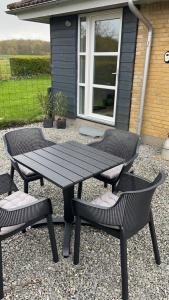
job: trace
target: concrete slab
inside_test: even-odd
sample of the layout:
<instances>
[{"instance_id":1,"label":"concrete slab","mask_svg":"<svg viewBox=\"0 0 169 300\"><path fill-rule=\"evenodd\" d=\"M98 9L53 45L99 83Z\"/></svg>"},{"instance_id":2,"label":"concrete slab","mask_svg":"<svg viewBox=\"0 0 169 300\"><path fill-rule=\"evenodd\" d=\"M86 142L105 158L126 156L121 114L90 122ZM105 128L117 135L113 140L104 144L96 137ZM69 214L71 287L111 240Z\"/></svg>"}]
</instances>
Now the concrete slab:
<instances>
[{"instance_id":1,"label":"concrete slab","mask_svg":"<svg viewBox=\"0 0 169 300\"><path fill-rule=\"evenodd\" d=\"M96 128L90 127L80 127L79 129L79 133L83 135L85 135L93 137L103 137L105 131L104 130L100 130Z\"/></svg>"}]
</instances>

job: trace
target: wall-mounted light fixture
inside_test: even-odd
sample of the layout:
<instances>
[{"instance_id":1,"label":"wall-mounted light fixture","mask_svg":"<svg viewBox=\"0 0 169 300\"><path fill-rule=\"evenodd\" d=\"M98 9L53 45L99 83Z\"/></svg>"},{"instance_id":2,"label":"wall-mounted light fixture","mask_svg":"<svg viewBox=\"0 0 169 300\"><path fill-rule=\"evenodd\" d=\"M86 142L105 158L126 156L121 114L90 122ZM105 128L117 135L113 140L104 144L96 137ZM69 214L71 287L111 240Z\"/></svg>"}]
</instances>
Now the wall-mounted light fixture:
<instances>
[{"instance_id":1,"label":"wall-mounted light fixture","mask_svg":"<svg viewBox=\"0 0 169 300\"><path fill-rule=\"evenodd\" d=\"M65 23L65 27L71 27L72 24L70 20L66 20Z\"/></svg>"},{"instance_id":2,"label":"wall-mounted light fixture","mask_svg":"<svg viewBox=\"0 0 169 300\"><path fill-rule=\"evenodd\" d=\"M168 50L165 54L164 59L165 63L169 63L169 52Z\"/></svg>"}]
</instances>

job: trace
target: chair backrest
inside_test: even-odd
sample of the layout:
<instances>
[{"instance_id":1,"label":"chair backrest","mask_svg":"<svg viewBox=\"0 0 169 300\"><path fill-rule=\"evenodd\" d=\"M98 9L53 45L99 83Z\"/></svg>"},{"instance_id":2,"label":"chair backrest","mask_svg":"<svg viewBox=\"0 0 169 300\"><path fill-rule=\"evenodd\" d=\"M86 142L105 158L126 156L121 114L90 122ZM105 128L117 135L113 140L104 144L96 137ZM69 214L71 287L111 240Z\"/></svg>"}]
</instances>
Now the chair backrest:
<instances>
[{"instance_id":1,"label":"chair backrest","mask_svg":"<svg viewBox=\"0 0 169 300\"><path fill-rule=\"evenodd\" d=\"M133 190L135 191L130 191L122 193L118 201L118 202L122 204L124 210L123 211L123 220L122 225L125 232L128 237L132 236L135 233L142 228L149 222L151 203L152 198L155 191L157 187L163 183L165 179L165 174L161 171L157 176L153 182L145 181L147 180L142 179L142 189L141 186L141 180L139 177L139 181L138 185L137 184L137 177L133 175L133 188L134 186L139 186L139 188ZM135 184L134 182L135 179Z\"/></svg>"},{"instance_id":2,"label":"chair backrest","mask_svg":"<svg viewBox=\"0 0 169 300\"><path fill-rule=\"evenodd\" d=\"M41 128L22 128L24 129L19 129L8 132L4 134L3 139L5 146L6 150L8 151L11 156L17 155L42 148L49 145L45 142L47 142L44 138Z\"/></svg>"},{"instance_id":3,"label":"chair backrest","mask_svg":"<svg viewBox=\"0 0 169 300\"><path fill-rule=\"evenodd\" d=\"M128 161L136 154L138 146L140 140L140 136L137 134L126 131L121 130L117 129L108 129L107 131L106 129L102 142L102 146L105 150L107 152L125 159L125 161Z\"/></svg>"}]
</instances>

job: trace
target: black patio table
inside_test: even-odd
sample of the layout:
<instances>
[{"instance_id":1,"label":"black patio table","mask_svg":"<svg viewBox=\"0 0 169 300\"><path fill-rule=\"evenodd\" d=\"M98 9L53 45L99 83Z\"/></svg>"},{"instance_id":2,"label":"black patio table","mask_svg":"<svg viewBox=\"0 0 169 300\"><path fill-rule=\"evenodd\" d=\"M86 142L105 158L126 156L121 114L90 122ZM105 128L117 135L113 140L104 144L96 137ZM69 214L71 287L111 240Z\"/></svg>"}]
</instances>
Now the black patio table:
<instances>
[{"instance_id":1,"label":"black patio table","mask_svg":"<svg viewBox=\"0 0 169 300\"><path fill-rule=\"evenodd\" d=\"M69 256L72 225L74 218L72 208L72 199L74 196L74 188L75 184L79 183L85 180L103 172L122 163L123 163L123 159L116 156L111 155L107 153L84 144L79 143L75 141L69 141L64 143L55 145L26 153L19 155L13 157L19 163L38 173L51 182L63 190L64 206L64 219L65 223L63 252L64 258Z\"/></svg>"}]
</instances>

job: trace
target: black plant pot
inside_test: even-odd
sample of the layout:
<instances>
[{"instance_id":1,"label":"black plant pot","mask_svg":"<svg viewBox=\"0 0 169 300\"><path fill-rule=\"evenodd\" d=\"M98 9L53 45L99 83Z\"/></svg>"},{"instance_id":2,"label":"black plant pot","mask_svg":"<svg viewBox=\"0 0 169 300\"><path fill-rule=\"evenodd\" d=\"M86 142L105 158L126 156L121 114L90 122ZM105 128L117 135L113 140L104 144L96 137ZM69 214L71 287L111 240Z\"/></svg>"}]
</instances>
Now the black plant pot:
<instances>
[{"instance_id":1,"label":"black plant pot","mask_svg":"<svg viewBox=\"0 0 169 300\"><path fill-rule=\"evenodd\" d=\"M53 119L51 118L44 118L43 123L43 127L46 128L52 128L53 126Z\"/></svg>"},{"instance_id":2,"label":"black plant pot","mask_svg":"<svg viewBox=\"0 0 169 300\"><path fill-rule=\"evenodd\" d=\"M66 120L64 117L63 119L59 118L58 120L57 118L56 125L58 129L65 129L66 127Z\"/></svg>"}]
</instances>

